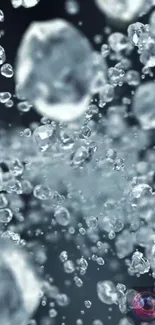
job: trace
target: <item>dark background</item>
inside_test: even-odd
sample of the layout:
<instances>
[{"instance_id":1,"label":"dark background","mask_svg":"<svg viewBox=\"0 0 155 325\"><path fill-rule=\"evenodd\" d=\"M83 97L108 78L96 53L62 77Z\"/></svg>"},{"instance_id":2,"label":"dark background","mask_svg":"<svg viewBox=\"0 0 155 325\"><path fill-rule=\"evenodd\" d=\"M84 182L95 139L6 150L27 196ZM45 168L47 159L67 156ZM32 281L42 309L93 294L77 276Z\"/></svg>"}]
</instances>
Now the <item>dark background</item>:
<instances>
[{"instance_id":1,"label":"dark background","mask_svg":"<svg viewBox=\"0 0 155 325\"><path fill-rule=\"evenodd\" d=\"M96 263L89 262L89 266L88 271L84 277L82 277L84 283L83 288L77 288L74 283L72 275L67 276L64 272L58 257L62 250L68 251L70 259L74 260L81 257L80 252L72 245L62 241L57 245L51 245L48 250L49 259L45 268L45 273L51 274L54 280L54 284L58 286L61 291L67 293L72 301L68 308L58 308L58 315L55 320L56 324L64 323L70 325L76 324L76 319L81 318L86 325L90 325L94 319L101 319L104 324L118 324L120 318L124 316L119 313L118 307L114 306L110 312L107 306L101 303L97 297L96 290L96 283L105 279L109 280L111 279L117 282L123 282L129 288L140 286L141 287L153 286L154 282L150 275L143 276L139 279L128 276L123 262L119 261L119 265L117 270L111 268L110 262L116 259L112 253L105 257L106 262L105 266L97 268ZM66 13L64 9L64 0L40 0L40 2L36 7L28 9L22 8L14 9L9 0L0 0L0 9L4 10L5 22L0 24L0 29L4 29L5 35L0 38L0 43L5 49L7 58L6 62L10 63L14 66L18 46L24 32L31 22L35 20L42 21L60 17L72 22L76 26L78 26L87 36L97 50L99 50L102 44L106 42L106 36L104 33L104 29L107 25L106 17L99 11L92 0L79 0L80 6L80 12L76 15L72 16ZM0 105L0 122L5 123L6 127L12 127L15 125L22 125L27 127L31 121L39 121L40 117L33 110L26 114L19 113L15 105L7 109L4 105ZM9 91L14 94L14 81L0 76L0 91ZM48 325L48 321L42 317L48 316L48 304L44 307L40 307L37 313L36 318L39 324L44 325ZM97 45L94 41L94 36L99 33L102 37L102 43ZM84 300L91 300L92 306L89 310L84 307ZM119 30L118 26L112 26L113 31ZM71 282L69 286L66 286L65 281L70 280ZM81 314L80 310L84 310L85 314ZM136 55L135 60L136 63Z\"/></svg>"}]
</instances>

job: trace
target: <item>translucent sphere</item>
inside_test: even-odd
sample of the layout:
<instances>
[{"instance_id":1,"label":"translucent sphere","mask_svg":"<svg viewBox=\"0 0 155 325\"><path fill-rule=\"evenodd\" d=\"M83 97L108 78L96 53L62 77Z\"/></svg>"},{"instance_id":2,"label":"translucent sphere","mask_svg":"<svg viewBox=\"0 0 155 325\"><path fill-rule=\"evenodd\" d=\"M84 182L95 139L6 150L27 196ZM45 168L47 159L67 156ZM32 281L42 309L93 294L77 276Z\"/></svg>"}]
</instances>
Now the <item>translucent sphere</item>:
<instances>
[{"instance_id":1,"label":"translucent sphere","mask_svg":"<svg viewBox=\"0 0 155 325\"><path fill-rule=\"evenodd\" d=\"M147 130L150 129L155 128L155 83L153 82L147 82L139 86L135 93L133 103L133 110L136 117L139 121L142 127L142 128Z\"/></svg>"},{"instance_id":2,"label":"translucent sphere","mask_svg":"<svg viewBox=\"0 0 155 325\"><path fill-rule=\"evenodd\" d=\"M140 14L144 1L142 0L99 0L95 0L96 3L100 10L104 12L109 18L116 20L127 22L132 20L137 16Z\"/></svg>"},{"instance_id":3,"label":"translucent sphere","mask_svg":"<svg viewBox=\"0 0 155 325\"><path fill-rule=\"evenodd\" d=\"M117 294L115 286L113 282L111 281L99 281L97 284L97 294L100 301L106 304L110 305L114 303L116 303L117 299Z\"/></svg>"},{"instance_id":4,"label":"translucent sphere","mask_svg":"<svg viewBox=\"0 0 155 325\"><path fill-rule=\"evenodd\" d=\"M23 325L27 324L29 318L36 308L39 302L40 284L33 271L24 252L20 250L8 239L0 239L0 253L1 257L0 262L0 316L2 324L13 325Z\"/></svg>"},{"instance_id":5,"label":"translucent sphere","mask_svg":"<svg viewBox=\"0 0 155 325\"><path fill-rule=\"evenodd\" d=\"M79 117L86 109L91 97L92 81L94 77L94 58L91 46L85 36L69 23L60 19L56 19L46 22L38 22L32 23L26 32L23 38L18 52L16 68L16 82L22 96L35 106L36 110L41 114L55 120L64 121L68 121Z\"/></svg>"}]
</instances>

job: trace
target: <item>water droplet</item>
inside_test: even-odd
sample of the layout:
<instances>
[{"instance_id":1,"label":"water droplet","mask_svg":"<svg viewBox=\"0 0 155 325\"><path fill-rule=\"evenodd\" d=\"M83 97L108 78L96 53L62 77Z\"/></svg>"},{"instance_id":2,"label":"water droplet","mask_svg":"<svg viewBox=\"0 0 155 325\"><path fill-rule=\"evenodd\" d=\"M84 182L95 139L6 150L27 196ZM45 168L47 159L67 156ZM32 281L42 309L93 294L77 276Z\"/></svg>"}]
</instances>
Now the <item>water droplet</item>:
<instances>
[{"instance_id":1,"label":"water droplet","mask_svg":"<svg viewBox=\"0 0 155 325\"><path fill-rule=\"evenodd\" d=\"M8 102L11 97L11 93L7 92L0 92L0 101L1 103L5 103Z\"/></svg>"},{"instance_id":2,"label":"water droplet","mask_svg":"<svg viewBox=\"0 0 155 325\"><path fill-rule=\"evenodd\" d=\"M57 206L59 207L56 207L54 214L56 220L58 224L60 224L62 226L67 226L69 224L71 217L69 211L65 208L60 206L61 207Z\"/></svg>"},{"instance_id":3,"label":"water droplet","mask_svg":"<svg viewBox=\"0 0 155 325\"><path fill-rule=\"evenodd\" d=\"M51 190L48 186L42 185L37 185L36 187L35 185L34 191L34 193L33 191L35 197L41 200L47 200L51 198L52 196Z\"/></svg>"},{"instance_id":4,"label":"water droplet","mask_svg":"<svg viewBox=\"0 0 155 325\"><path fill-rule=\"evenodd\" d=\"M11 210L9 209L1 209L0 212L0 223L6 223L6 224L10 222L12 220L13 214Z\"/></svg>"},{"instance_id":5,"label":"water droplet","mask_svg":"<svg viewBox=\"0 0 155 325\"><path fill-rule=\"evenodd\" d=\"M2 10L0 10L0 22L4 22L4 14Z\"/></svg>"},{"instance_id":6,"label":"water droplet","mask_svg":"<svg viewBox=\"0 0 155 325\"><path fill-rule=\"evenodd\" d=\"M22 96L32 103L39 113L52 119L60 121L69 121L77 118L85 112L91 96L92 88L92 82L94 78L93 52L89 41L83 36L81 32L74 27L70 23L60 19L56 19L48 22L36 22L31 25L30 26L23 37L17 56L16 83L19 86ZM50 53L47 55L46 49L48 46ZM34 41L35 43L35 51L34 48ZM27 68L25 69L25 63Z\"/></svg>"},{"instance_id":7,"label":"water droplet","mask_svg":"<svg viewBox=\"0 0 155 325\"><path fill-rule=\"evenodd\" d=\"M44 125L36 128L33 133L33 139L34 141L37 145L40 150L44 152L45 151L51 147L53 143L54 129L52 125Z\"/></svg>"},{"instance_id":8,"label":"water droplet","mask_svg":"<svg viewBox=\"0 0 155 325\"><path fill-rule=\"evenodd\" d=\"M5 62L6 58L5 51L3 47L1 45L0 47L0 65L1 65Z\"/></svg>"},{"instance_id":9,"label":"water droplet","mask_svg":"<svg viewBox=\"0 0 155 325\"><path fill-rule=\"evenodd\" d=\"M12 77L14 74L12 66L9 64L8 63L4 64L1 68L1 75L7 78L12 78Z\"/></svg>"},{"instance_id":10,"label":"water droplet","mask_svg":"<svg viewBox=\"0 0 155 325\"><path fill-rule=\"evenodd\" d=\"M112 281L102 281L101 283L101 281L97 283L97 293L100 300L104 303L110 305L117 302L117 296L116 289Z\"/></svg>"}]
</instances>

